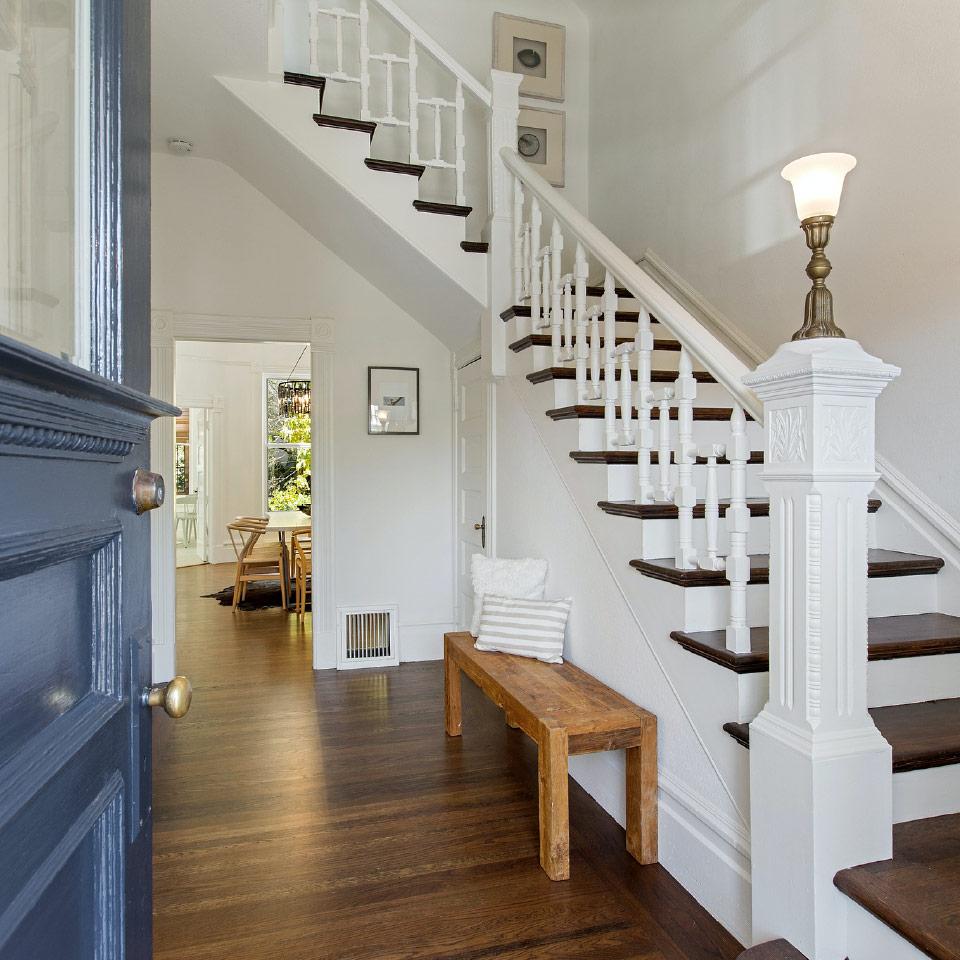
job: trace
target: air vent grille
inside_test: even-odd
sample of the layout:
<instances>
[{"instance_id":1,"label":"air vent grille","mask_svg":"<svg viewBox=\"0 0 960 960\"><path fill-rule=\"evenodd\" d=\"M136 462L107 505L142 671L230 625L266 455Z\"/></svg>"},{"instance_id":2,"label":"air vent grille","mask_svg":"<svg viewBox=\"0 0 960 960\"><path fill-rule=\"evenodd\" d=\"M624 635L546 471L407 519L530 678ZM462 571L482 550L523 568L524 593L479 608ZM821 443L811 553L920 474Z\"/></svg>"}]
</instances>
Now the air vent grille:
<instances>
[{"instance_id":1,"label":"air vent grille","mask_svg":"<svg viewBox=\"0 0 960 960\"><path fill-rule=\"evenodd\" d=\"M397 638L398 608L394 606L376 606L372 607L338 607L339 620L338 668L344 669L390 665L396 665L399 661Z\"/></svg>"}]
</instances>

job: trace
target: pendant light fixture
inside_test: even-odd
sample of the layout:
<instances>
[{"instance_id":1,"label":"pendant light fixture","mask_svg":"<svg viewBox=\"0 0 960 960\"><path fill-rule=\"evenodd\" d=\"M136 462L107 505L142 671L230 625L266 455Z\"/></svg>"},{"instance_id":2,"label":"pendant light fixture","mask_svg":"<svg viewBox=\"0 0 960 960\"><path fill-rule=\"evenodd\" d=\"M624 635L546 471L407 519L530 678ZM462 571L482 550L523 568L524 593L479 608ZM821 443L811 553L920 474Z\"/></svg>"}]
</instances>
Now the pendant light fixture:
<instances>
[{"instance_id":1,"label":"pendant light fixture","mask_svg":"<svg viewBox=\"0 0 960 960\"><path fill-rule=\"evenodd\" d=\"M293 379L293 374L307 349L305 344L287 379L279 382L277 386L277 393L279 413L282 417L301 416L311 416L311 384L310 380Z\"/></svg>"}]
</instances>

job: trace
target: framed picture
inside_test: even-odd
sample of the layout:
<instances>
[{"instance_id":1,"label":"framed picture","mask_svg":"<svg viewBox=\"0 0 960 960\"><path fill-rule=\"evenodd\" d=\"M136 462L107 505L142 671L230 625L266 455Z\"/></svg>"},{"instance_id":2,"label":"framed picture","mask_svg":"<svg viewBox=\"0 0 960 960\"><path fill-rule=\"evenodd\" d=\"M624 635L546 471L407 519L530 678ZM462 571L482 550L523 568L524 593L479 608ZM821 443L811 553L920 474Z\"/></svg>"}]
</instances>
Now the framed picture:
<instances>
[{"instance_id":1,"label":"framed picture","mask_svg":"<svg viewBox=\"0 0 960 960\"><path fill-rule=\"evenodd\" d=\"M551 184L558 187L564 186L565 163L564 158L565 116L563 112L545 109L521 107L518 115L517 149L520 156L529 163Z\"/></svg>"},{"instance_id":2,"label":"framed picture","mask_svg":"<svg viewBox=\"0 0 960 960\"><path fill-rule=\"evenodd\" d=\"M565 26L500 13L494 13L494 67L500 70L522 74L524 78L520 86L520 96L562 101L564 97Z\"/></svg>"},{"instance_id":3,"label":"framed picture","mask_svg":"<svg viewBox=\"0 0 960 960\"><path fill-rule=\"evenodd\" d=\"M419 368L368 366L368 435L419 435Z\"/></svg>"}]
</instances>

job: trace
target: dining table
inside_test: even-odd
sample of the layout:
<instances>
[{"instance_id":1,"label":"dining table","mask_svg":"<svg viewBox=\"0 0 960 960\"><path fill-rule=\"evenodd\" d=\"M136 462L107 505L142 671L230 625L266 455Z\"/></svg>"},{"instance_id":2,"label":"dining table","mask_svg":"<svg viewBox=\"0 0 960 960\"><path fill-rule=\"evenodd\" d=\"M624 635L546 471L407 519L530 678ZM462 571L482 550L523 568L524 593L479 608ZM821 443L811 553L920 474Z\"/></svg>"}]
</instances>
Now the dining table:
<instances>
[{"instance_id":1,"label":"dining table","mask_svg":"<svg viewBox=\"0 0 960 960\"><path fill-rule=\"evenodd\" d=\"M292 600L290 571L291 567L290 558L287 542L287 534L299 528L309 528L311 524L310 516L299 510L290 510L288 511L273 511L268 514L267 533L276 533L282 546L281 572L286 590L288 610Z\"/></svg>"}]
</instances>

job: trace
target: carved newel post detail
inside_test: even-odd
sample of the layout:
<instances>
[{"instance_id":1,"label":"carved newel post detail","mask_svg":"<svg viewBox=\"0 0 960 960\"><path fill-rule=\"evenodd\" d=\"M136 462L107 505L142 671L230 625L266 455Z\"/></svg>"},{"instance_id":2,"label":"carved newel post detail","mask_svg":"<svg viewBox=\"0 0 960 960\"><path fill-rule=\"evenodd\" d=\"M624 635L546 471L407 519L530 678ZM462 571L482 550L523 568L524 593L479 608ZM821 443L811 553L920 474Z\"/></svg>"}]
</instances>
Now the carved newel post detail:
<instances>
[{"instance_id":1,"label":"carved newel post detail","mask_svg":"<svg viewBox=\"0 0 960 960\"><path fill-rule=\"evenodd\" d=\"M503 377L506 371L506 348L505 325L500 318L500 313L512 304L514 292L513 276L514 210L515 199L513 178L499 154L503 146L516 147L517 126L521 75L497 70L491 70L491 107L488 132L490 181L488 188L490 211L488 227L487 285L488 305L481 332L483 362L488 375Z\"/></svg>"},{"instance_id":2,"label":"carved newel post detail","mask_svg":"<svg viewBox=\"0 0 960 960\"><path fill-rule=\"evenodd\" d=\"M874 457L875 399L900 370L866 353L856 341L844 338L817 338L788 342L744 381L763 399L766 430L764 479L770 498L770 644L769 701L750 727L753 930L755 943L784 936L806 955L817 960L845 959L845 898L832 886L838 869L890 857L892 812L891 751L867 712L867 500L878 477Z\"/></svg>"}]
</instances>

